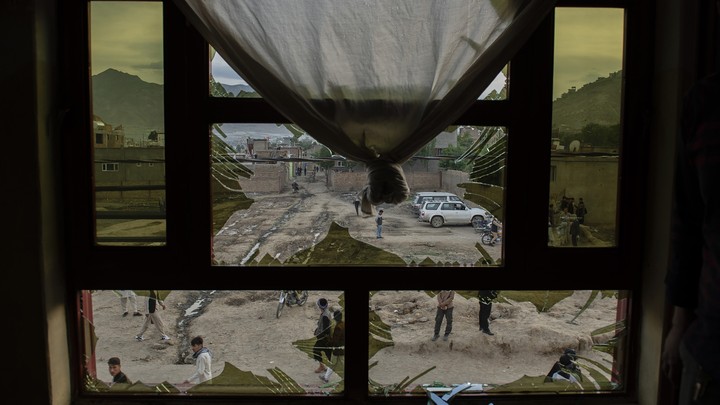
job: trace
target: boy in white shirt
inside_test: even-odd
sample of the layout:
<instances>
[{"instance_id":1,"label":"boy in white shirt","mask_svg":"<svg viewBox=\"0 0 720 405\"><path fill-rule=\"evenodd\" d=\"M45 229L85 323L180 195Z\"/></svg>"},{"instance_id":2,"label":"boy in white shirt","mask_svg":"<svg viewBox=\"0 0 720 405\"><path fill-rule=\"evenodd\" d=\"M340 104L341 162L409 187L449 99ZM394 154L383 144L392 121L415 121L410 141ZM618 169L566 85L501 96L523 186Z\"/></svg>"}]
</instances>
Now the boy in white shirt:
<instances>
[{"instance_id":1,"label":"boy in white shirt","mask_svg":"<svg viewBox=\"0 0 720 405\"><path fill-rule=\"evenodd\" d=\"M191 340L191 347L194 353L193 356L196 362L196 372L184 382L184 384L193 383L201 383L206 381L212 379L211 358L209 350L203 346L203 341L202 337L198 336Z\"/></svg>"}]
</instances>

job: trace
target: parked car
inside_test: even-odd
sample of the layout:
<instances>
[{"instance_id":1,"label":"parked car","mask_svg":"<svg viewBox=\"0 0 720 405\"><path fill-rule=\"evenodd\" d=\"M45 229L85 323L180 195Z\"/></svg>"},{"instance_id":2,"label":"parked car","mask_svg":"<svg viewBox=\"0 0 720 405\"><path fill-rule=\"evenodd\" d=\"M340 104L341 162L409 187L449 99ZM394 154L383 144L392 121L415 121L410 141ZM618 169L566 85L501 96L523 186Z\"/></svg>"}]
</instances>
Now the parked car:
<instances>
[{"instance_id":1,"label":"parked car","mask_svg":"<svg viewBox=\"0 0 720 405\"><path fill-rule=\"evenodd\" d=\"M425 202L420 211L418 220L422 222L429 222L433 227L437 228L447 224L468 224L478 226L482 222L493 217L491 213L483 208L474 208L468 207L465 203L456 201L454 202L443 202L432 201Z\"/></svg>"},{"instance_id":2,"label":"parked car","mask_svg":"<svg viewBox=\"0 0 720 405\"><path fill-rule=\"evenodd\" d=\"M411 204L411 208L415 214L419 214L420 210L424 203L429 201L448 202L463 202L457 195L447 192L419 192L415 194L415 195Z\"/></svg>"}]
</instances>

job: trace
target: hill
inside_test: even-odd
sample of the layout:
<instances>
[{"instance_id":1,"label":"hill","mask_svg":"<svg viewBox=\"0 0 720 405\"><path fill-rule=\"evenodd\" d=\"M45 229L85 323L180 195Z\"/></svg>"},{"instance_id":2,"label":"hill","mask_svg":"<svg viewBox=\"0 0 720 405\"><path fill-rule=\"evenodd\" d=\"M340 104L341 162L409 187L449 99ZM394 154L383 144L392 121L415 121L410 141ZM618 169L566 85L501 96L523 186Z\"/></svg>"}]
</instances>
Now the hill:
<instances>
[{"instance_id":1,"label":"hill","mask_svg":"<svg viewBox=\"0 0 720 405\"><path fill-rule=\"evenodd\" d=\"M239 96L242 92L248 94L253 93L256 97L257 94L250 86L241 84L233 85L226 84L220 83L220 84L224 89L227 93L230 93L235 96Z\"/></svg>"},{"instance_id":2,"label":"hill","mask_svg":"<svg viewBox=\"0 0 720 405\"><path fill-rule=\"evenodd\" d=\"M164 90L162 85L146 82L135 76L113 69L109 69L92 77L93 113L114 126L123 125L127 136L135 137L146 135L153 130L164 133L164 111L163 94Z\"/></svg>"},{"instance_id":3,"label":"hill","mask_svg":"<svg viewBox=\"0 0 720 405\"><path fill-rule=\"evenodd\" d=\"M578 133L586 125L592 123L607 126L619 124L620 120L620 109L622 81L622 71L610 73L608 77L602 77L593 82L586 84L577 90L571 89L553 102L553 130L557 130L562 133Z\"/></svg>"},{"instance_id":4,"label":"hill","mask_svg":"<svg viewBox=\"0 0 720 405\"><path fill-rule=\"evenodd\" d=\"M138 77L112 69L109 69L92 77L93 91L94 114L113 125L123 125L128 136L146 136L151 130L164 131L164 122L163 85L145 82ZM620 104L622 72L618 71L600 78L577 89L572 89L553 102L553 129L563 133L578 133L586 124L593 123L608 126L618 124L620 119ZM257 96L249 86L214 83L214 92L224 95L232 94L253 97Z\"/></svg>"}]
</instances>

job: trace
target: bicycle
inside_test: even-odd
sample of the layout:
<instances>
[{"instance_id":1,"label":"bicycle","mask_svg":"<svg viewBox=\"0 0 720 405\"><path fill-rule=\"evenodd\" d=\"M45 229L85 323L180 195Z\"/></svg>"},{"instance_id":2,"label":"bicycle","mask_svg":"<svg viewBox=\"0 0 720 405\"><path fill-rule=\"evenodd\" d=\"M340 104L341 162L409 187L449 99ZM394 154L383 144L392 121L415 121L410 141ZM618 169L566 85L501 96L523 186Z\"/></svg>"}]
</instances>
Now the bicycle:
<instances>
[{"instance_id":1,"label":"bicycle","mask_svg":"<svg viewBox=\"0 0 720 405\"><path fill-rule=\"evenodd\" d=\"M276 312L276 318L279 318L281 314L283 309L286 305L291 306L292 304L296 304L300 306L304 305L307 301L308 297L308 290L281 290L280 295L278 300L278 304Z\"/></svg>"},{"instance_id":2,"label":"bicycle","mask_svg":"<svg viewBox=\"0 0 720 405\"><path fill-rule=\"evenodd\" d=\"M486 245L490 245L493 237L492 232L491 221L482 221L474 225L475 231L481 233L481 237L480 237L482 244ZM501 242L502 238L499 234L495 242L496 243Z\"/></svg>"}]
</instances>

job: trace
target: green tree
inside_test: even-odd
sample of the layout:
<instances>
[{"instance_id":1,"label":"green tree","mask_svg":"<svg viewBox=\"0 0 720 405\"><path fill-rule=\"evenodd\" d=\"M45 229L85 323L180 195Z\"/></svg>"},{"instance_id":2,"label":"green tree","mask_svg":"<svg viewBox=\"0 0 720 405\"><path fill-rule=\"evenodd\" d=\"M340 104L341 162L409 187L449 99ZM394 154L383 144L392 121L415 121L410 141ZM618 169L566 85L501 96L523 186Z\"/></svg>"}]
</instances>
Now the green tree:
<instances>
[{"instance_id":1,"label":"green tree","mask_svg":"<svg viewBox=\"0 0 720 405\"><path fill-rule=\"evenodd\" d=\"M314 157L321 158L330 158L332 155L331 151L327 147L323 146L315 155ZM322 161L318 163L319 166L327 170L332 168L335 166L335 162L330 160L326 161Z\"/></svg>"},{"instance_id":2,"label":"green tree","mask_svg":"<svg viewBox=\"0 0 720 405\"><path fill-rule=\"evenodd\" d=\"M442 156L444 156L456 158L460 156L471 147L473 143L473 139L470 134L471 133L463 132L458 135L456 145L450 145L442 151ZM468 160L457 161L454 159L442 160L439 166L444 169L451 170L457 170L469 172L472 166L472 161Z\"/></svg>"},{"instance_id":3,"label":"green tree","mask_svg":"<svg viewBox=\"0 0 720 405\"><path fill-rule=\"evenodd\" d=\"M552 135L559 137L561 144L567 146L574 140L578 140L582 143L597 146L615 148L619 148L621 129L620 124L608 125L603 125L596 123L589 123L584 126L579 133L559 132Z\"/></svg>"},{"instance_id":4,"label":"green tree","mask_svg":"<svg viewBox=\"0 0 720 405\"><path fill-rule=\"evenodd\" d=\"M312 138L308 136L302 136L296 139L296 145L300 146L304 150L308 150L312 148L312 146L318 143Z\"/></svg>"},{"instance_id":5,"label":"green tree","mask_svg":"<svg viewBox=\"0 0 720 405\"><path fill-rule=\"evenodd\" d=\"M594 123L590 123L583 127L580 134L580 140L584 143L590 144L596 146L601 146L616 147L619 145L620 135L620 124L612 125L602 125Z\"/></svg>"}]
</instances>

